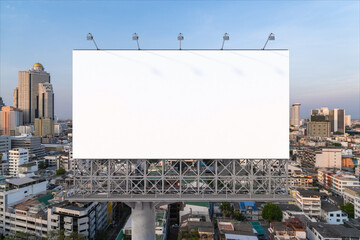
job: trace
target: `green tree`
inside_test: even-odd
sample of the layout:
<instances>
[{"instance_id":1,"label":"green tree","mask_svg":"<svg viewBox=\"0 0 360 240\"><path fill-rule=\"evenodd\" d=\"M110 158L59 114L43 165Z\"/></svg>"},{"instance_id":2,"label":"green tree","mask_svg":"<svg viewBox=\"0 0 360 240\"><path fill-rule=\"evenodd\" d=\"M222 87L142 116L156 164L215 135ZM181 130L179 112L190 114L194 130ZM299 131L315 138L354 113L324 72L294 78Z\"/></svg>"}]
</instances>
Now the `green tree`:
<instances>
[{"instance_id":1,"label":"green tree","mask_svg":"<svg viewBox=\"0 0 360 240\"><path fill-rule=\"evenodd\" d=\"M46 239L51 240L65 240L64 230L54 230L50 231L47 235L48 238Z\"/></svg>"},{"instance_id":2,"label":"green tree","mask_svg":"<svg viewBox=\"0 0 360 240\"><path fill-rule=\"evenodd\" d=\"M80 234L77 232L72 232L70 235L65 237L65 240L86 240L86 237L84 235Z\"/></svg>"},{"instance_id":3,"label":"green tree","mask_svg":"<svg viewBox=\"0 0 360 240\"><path fill-rule=\"evenodd\" d=\"M47 167L45 162L44 161L40 161L42 162L39 162L38 167L40 169L45 169Z\"/></svg>"},{"instance_id":4,"label":"green tree","mask_svg":"<svg viewBox=\"0 0 360 240\"><path fill-rule=\"evenodd\" d=\"M38 237L27 232L16 232L16 233L9 235L4 239L6 240L36 240Z\"/></svg>"},{"instance_id":5,"label":"green tree","mask_svg":"<svg viewBox=\"0 0 360 240\"><path fill-rule=\"evenodd\" d=\"M246 219L246 217L238 210L234 210L232 214L232 218L236 219L238 221L245 221Z\"/></svg>"},{"instance_id":6,"label":"green tree","mask_svg":"<svg viewBox=\"0 0 360 240\"><path fill-rule=\"evenodd\" d=\"M66 170L62 168L60 168L56 170L56 175L62 175L66 173Z\"/></svg>"},{"instance_id":7,"label":"green tree","mask_svg":"<svg viewBox=\"0 0 360 240\"><path fill-rule=\"evenodd\" d=\"M233 213L233 209L232 205L228 202L222 202L219 208L221 211L224 217L231 215Z\"/></svg>"},{"instance_id":8,"label":"green tree","mask_svg":"<svg viewBox=\"0 0 360 240\"><path fill-rule=\"evenodd\" d=\"M337 142L333 143L333 145L337 147L341 147L342 146L341 143L335 143Z\"/></svg>"},{"instance_id":9,"label":"green tree","mask_svg":"<svg viewBox=\"0 0 360 240\"><path fill-rule=\"evenodd\" d=\"M346 213L347 213L349 218L354 218L354 205L352 203L348 202L348 203L340 205L340 209Z\"/></svg>"},{"instance_id":10,"label":"green tree","mask_svg":"<svg viewBox=\"0 0 360 240\"><path fill-rule=\"evenodd\" d=\"M266 204L263 209L262 214L263 219L268 221L270 222L274 220L279 221L281 221L283 217L282 214L282 212L279 206L270 202Z\"/></svg>"}]
</instances>

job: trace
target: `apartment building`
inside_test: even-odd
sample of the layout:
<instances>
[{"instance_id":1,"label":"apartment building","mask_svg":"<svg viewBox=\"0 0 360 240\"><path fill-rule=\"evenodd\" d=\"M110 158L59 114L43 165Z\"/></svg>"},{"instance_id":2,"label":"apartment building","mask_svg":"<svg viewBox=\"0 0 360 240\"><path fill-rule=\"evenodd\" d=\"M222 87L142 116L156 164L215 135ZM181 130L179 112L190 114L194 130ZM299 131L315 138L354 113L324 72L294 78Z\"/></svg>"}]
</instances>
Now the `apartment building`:
<instances>
[{"instance_id":1,"label":"apartment building","mask_svg":"<svg viewBox=\"0 0 360 240\"><path fill-rule=\"evenodd\" d=\"M319 184L332 191L340 195L343 195L345 187L354 186L360 186L360 183L358 178L353 174L349 172L339 171L320 169L318 171L318 180Z\"/></svg>"},{"instance_id":2,"label":"apartment building","mask_svg":"<svg viewBox=\"0 0 360 240\"><path fill-rule=\"evenodd\" d=\"M36 207L37 203L34 201L26 201L38 194L45 193L46 189L47 181L43 179L36 179L24 177L25 178L15 178L3 180L0 183L0 234L5 235L16 232L26 232L42 237L47 233L47 222L42 221L43 214L41 214L41 208Z\"/></svg>"},{"instance_id":3,"label":"apartment building","mask_svg":"<svg viewBox=\"0 0 360 240\"><path fill-rule=\"evenodd\" d=\"M297 159L302 167L315 169L313 168L334 168L341 169L342 164L341 149L339 148L326 148L318 149L312 148L308 148L299 152Z\"/></svg>"},{"instance_id":4,"label":"apartment building","mask_svg":"<svg viewBox=\"0 0 360 240\"><path fill-rule=\"evenodd\" d=\"M348 215L344 212L331 203L325 201L321 203L321 217L326 223L331 224L344 224L345 221L348 221Z\"/></svg>"},{"instance_id":5,"label":"apartment building","mask_svg":"<svg viewBox=\"0 0 360 240\"><path fill-rule=\"evenodd\" d=\"M345 203L349 202L353 204L354 206L354 217L355 219L359 219L360 217L360 186L355 186L357 187L345 187L344 194L344 199Z\"/></svg>"},{"instance_id":6,"label":"apartment building","mask_svg":"<svg viewBox=\"0 0 360 240\"><path fill-rule=\"evenodd\" d=\"M9 151L9 175L14 177L19 176L19 166L20 166L29 162L29 152L27 149L19 148L15 148Z\"/></svg>"},{"instance_id":7,"label":"apartment building","mask_svg":"<svg viewBox=\"0 0 360 240\"><path fill-rule=\"evenodd\" d=\"M108 220L107 204L105 203L92 202L88 203L79 203L75 202L63 201L48 208L47 213L47 217L49 221L49 230L56 230L65 229L65 235L68 236L73 232L77 232L83 235L88 239L94 239L96 232L101 230L105 228Z\"/></svg>"},{"instance_id":8,"label":"apartment building","mask_svg":"<svg viewBox=\"0 0 360 240\"><path fill-rule=\"evenodd\" d=\"M306 214L311 217L320 217L321 215L321 200L320 193L312 190L308 190L299 189L296 193L296 205Z\"/></svg>"}]
</instances>

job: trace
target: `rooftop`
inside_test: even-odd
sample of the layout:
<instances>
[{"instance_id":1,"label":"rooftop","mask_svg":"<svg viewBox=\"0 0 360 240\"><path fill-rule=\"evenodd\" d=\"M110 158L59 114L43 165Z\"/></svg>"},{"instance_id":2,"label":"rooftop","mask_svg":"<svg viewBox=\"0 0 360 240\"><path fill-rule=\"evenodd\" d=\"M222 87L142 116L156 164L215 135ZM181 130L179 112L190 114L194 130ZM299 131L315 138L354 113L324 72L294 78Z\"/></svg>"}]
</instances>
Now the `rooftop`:
<instances>
[{"instance_id":1,"label":"rooftop","mask_svg":"<svg viewBox=\"0 0 360 240\"><path fill-rule=\"evenodd\" d=\"M35 180L31 178L25 177L21 178L14 178L6 179L6 183L7 182L10 184L18 186L30 183L35 182Z\"/></svg>"},{"instance_id":2,"label":"rooftop","mask_svg":"<svg viewBox=\"0 0 360 240\"><path fill-rule=\"evenodd\" d=\"M278 204L279 208L280 206L281 211L291 211L302 212L302 211L297 205L293 204Z\"/></svg>"},{"instance_id":3,"label":"rooftop","mask_svg":"<svg viewBox=\"0 0 360 240\"><path fill-rule=\"evenodd\" d=\"M360 235L360 230L359 230L355 228L346 227L343 225L334 225L318 222L314 223L309 223L309 228L312 229L312 228L319 232L322 237L327 238L358 238Z\"/></svg>"},{"instance_id":4,"label":"rooftop","mask_svg":"<svg viewBox=\"0 0 360 240\"><path fill-rule=\"evenodd\" d=\"M321 209L327 212L331 212L338 211L341 210L334 205L328 202L325 202L325 201L321 203Z\"/></svg>"}]
</instances>

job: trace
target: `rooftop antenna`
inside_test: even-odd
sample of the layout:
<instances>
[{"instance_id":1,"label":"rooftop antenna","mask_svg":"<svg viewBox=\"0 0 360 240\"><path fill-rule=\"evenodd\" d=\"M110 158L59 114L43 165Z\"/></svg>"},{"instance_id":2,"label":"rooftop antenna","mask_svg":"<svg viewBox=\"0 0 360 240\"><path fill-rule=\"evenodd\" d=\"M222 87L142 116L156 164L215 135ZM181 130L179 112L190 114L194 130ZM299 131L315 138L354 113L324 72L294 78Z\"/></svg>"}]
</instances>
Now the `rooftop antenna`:
<instances>
[{"instance_id":1,"label":"rooftop antenna","mask_svg":"<svg viewBox=\"0 0 360 240\"><path fill-rule=\"evenodd\" d=\"M181 50L181 41L184 40L184 37L182 33L179 33L179 34L177 38L180 42L180 46L179 50Z\"/></svg>"},{"instance_id":2,"label":"rooftop antenna","mask_svg":"<svg viewBox=\"0 0 360 240\"><path fill-rule=\"evenodd\" d=\"M271 34L269 35L267 40L263 48L261 49L264 50L265 50L265 48L269 40L275 40L275 35L273 33L269 33Z\"/></svg>"},{"instance_id":3,"label":"rooftop antenna","mask_svg":"<svg viewBox=\"0 0 360 240\"><path fill-rule=\"evenodd\" d=\"M136 40L137 42L138 50L140 50L139 41L138 42L139 36L138 37L137 33L134 33L132 36L132 40Z\"/></svg>"},{"instance_id":4,"label":"rooftop antenna","mask_svg":"<svg viewBox=\"0 0 360 240\"><path fill-rule=\"evenodd\" d=\"M93 41L95 46L98 51L99 49L91 33L88 33L87 38L87 40L92 40Z\"/></svg>"},{"instance_id":5,"label":"rooftop antenna","mask_svg":"<svg viewBox=\"0 0 360 240\"><path fill-rule=\"evenodd\" d=\"M223 37L223 41L222 45L221 50L223 50L225 41L229 40L229 34L227 33L225 33Z\"/></svg>"}]
</instances>

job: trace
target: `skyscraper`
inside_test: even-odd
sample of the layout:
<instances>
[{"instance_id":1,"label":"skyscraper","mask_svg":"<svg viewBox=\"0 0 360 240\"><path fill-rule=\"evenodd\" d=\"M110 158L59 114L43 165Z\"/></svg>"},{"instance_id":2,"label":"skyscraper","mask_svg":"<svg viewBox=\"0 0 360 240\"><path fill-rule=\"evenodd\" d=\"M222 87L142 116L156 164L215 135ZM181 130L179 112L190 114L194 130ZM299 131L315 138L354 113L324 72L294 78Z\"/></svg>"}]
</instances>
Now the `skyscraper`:
<instances>
[{"instance_id":1,"label":"skyscraper","mask_svg":"<svg viewBox=\"0 0 360 240\"><path fill-rule=\"evenodd\" d=\"M14 136L15 134L16 127L23 125L23 112L20 110L13 107L7 106L5 106L1 108L0 113L0 135Z\"/></svg>"},{"instance_id":2,"label":"skyscraper","mask_svg":"<svg viewBox=\"0 0 360 240\"><path fill-rule=\"evenodd\" d=\"M296 129L298 129L300 125L300 105L302 104L298 103L294 103L296 104L293 104L291 108L290 119L290 125L294 127Z\"/></svg>"},{"instance_id":3,"label":"skyscraper","mask_svg":"<svg viewBox=\"0 0 360 240\"><path fill-rule=\"evenodd\" d=\"M38 107L39 105L38 112L38 118L49 118L53 120L54 120L54 96L52 84L48 83L39 83L38 89L39 87L38 103L39 101Z\"/></svg>"},{"instance_id":4,"label":"skyscraper","mask_svg":"<svg viewBox=\"0 0 360 240\"><path fill-rule=\"evenodd\" d=\"M54 133L54 122L52 119L48 118L38 118L40 119L35 119L35 131L34 135L37 136L44 136L53 135Z\"/></svg>"},{"instance_id":5,"label":"skyscraper","mask_svg":"<svg viewBox=\"0 0 360 240\"><path fill-rule=\"evenodd\" d=\"M39 107L42 106L42 114L46 112L48 114L52 115L51 118L53 118L53 96L52 87L49 87L50 81L50 74L45 71L43 65L39 63L34 63L33 68L27 71L19 71L18 78L18 87L14 91L14 107L18 108L22 110L24 114L24 123L34 124L34 119L40 117ZM40 85L41 91L38 90ZM40 91L41 98L41 100L39 96ZM46 103L45 101L50 101ZM52 90L45 90L50 89Z\"/></svg>"},{"instance_id":6,"label":"skyscraper","mask_svg":"<svg viewBox=\"0 0 360 240\"><path fill-rule=\"evenodd\" d=\"M331 124L331 132L336 133L334 132L345 133L345 110L343 109L334 109L329 111L329 117Z\"/></svg>"}]
</instances>

